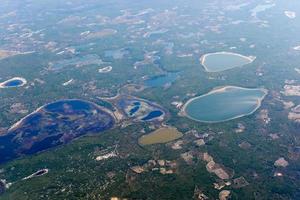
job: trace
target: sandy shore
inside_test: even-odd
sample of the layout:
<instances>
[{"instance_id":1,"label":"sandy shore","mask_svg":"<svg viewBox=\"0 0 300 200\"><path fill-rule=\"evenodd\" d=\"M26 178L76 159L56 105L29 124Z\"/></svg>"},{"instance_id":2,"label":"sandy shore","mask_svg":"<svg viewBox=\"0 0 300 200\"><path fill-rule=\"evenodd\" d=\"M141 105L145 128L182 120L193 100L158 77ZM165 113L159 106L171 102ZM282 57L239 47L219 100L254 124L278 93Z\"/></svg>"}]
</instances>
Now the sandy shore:
<instances>
[{"instance_id":1,"label":"sandy shore","mask_svg":"<svg viewBox=\"0 0 300 200\"><path fill-rule=\"evenodd\" d=\"M247 65L248 64L252 63L256 58L257 57L251 56L245 56L240 54L229 52L222 51L222 52L209 53L205 54L200 57L200 62L201 64L204 68L206 72L220 72L218 71L213 71L209 70L205 64L206 58L209 56L218 54L229 55L233 55L238 56L247 60L248 60L248 61ZM224 71L223 69L222 71Z\"/></svg>"},{"instance_id":2,"label":"sandy shore","mask_svg":"<svg viewBox=\"0 0 300 200\"><path fill-rule=\"evenodd\" d=\"M1 83L0 84L0 88L9 88L11 87L7 86L4 85L11 81L19 80L22 81L22 84L17 86L10 86L13 87L20 87L25 85L26 83L27 85L27 80L25 78L19 77L16 77L12 78Z\"/></svg>"}]
</instances>

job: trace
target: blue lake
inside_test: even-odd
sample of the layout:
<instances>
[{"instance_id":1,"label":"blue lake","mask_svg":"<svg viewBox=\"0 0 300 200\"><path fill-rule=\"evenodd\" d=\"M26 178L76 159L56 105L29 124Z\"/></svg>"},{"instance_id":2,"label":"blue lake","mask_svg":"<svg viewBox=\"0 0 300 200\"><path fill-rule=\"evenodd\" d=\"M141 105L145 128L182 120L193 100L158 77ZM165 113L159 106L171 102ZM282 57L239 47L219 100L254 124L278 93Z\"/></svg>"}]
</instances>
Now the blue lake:
<instances>
[{"instance_id":1,"label":"blue lake","mask_svg":"<svg viewBox=\"0 0 300 200\"><path fill-rule=\"evenodd\" d=\"M5 88L18 87L23 85L26 84L26 80L22 78L16 77L11 79L10 79L1 83L0 82L0 87L3 88Z\"/></svg>"},{"instance_id":2,"label":"blue lake","mask_svg":"<svg viewBox=\"0 0 300 200\"><path fill-rule=\"evenodd\" d=\"M163 112L159 110L154 110L156 111L151 111L148 115L141 119L141 120L146 121L148 121L159 117L163 115Z\"/></svg>"},{"instance_id":3,"label":"blue lake","mask_svg":"<svg viewBox=\"0 0 300 200\"><path fill-rule=\"evenodd\" d=\"M0 163L17 157L24 154L32 154L41 151L63 144L67 143L80 136L87 134L100 133L113 127L115 123L115 119L107 112L92 102L80 100L62 100L45 105L21 120L10 129L8 130L7 134L0 136L0 145L6 151L0 151Z\"/></svg>"},{"instance_id":4,"label":"blue lake","mask_svg":"<svg viewBox=\"0 0 300 200\"><path fill-rule=\"evenodd\" d=\"M152 120L152 121L163 115L164 115L163 109L161 108L157 105L153 104L150 102L139 99L135 99L134 97L126 96L121 96L116 103L117 107L123 111L127 116L134 120L141 121L148 121Z\"/></svg>"},{"instance_id":5,"label":"blue lake","mask_svg":"<svg viewBox=\"0 0 300 200\"><path fill-rule=\"evenodd\" d=\"M130 108L129 115L132 116L140 109L141 105L141 103L139 102L133 102L133 106L134 106L131 110Z\"/></svg>"},{"instance_id":6,"label":"blue lake","mask_svg":"<svg viewBox=\"0 0 300 200\"><path fill-rule=\"evenodd\" d=\"M252 62L252 59L249 58L241 55L240 54L236 54L223 52L219 52L217 53L207 54L202 57L201 60L202 64L205 68L207 72L219 72L237 67L239 67L243 66Z\"/></svg>"},{"instance_id":7,"label":"blue lake","mask_svg":"<svg viewBox=\"0 0 300 200\"><path fill-rule=\"evenodd\" d=\"M183 108L186 115L190 118L197 121L206 122L218 122L225 121L251 114L257 109L258 109L262 100L266 94L266 91L262 89L250 89L228 86L211 92L207 94L191 99Z\"/></svg>"},{"instance_id":8,"label":"blue lake","mask_svg":"<svg viewBox=\"0 0 300 200\"><path fill-rule=\"evenodd\" d=\"M9 81L3 85L6 87L15 87L19 86L23 84L23 81L21 80L12 80L10 81Z\"/></svg>"}]
</instances>

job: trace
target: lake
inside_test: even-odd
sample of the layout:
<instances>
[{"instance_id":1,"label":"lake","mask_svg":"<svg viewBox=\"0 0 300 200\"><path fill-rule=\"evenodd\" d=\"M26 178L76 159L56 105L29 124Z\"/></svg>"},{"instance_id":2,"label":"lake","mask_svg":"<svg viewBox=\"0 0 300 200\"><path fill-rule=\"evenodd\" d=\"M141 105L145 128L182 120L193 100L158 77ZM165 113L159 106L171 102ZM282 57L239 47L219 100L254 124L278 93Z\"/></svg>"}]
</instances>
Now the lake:
<instances>
[{"instance_id":1,"label":"lake","mask_svg":"<svg viewBox=\"0 0 300 200\"><path fill-rule=\"evenodd\" d=\"M213 90L208 93L192 99L187 102L183 108L183 113L188 117L194 120L202 122L214 123L219 122L226 121L237 118L252 114L255 111L260 107L262 101L268 92L264 89L251 89L232 86L228 86Z\"/></svg>"},{"instance_id":2,"label":"lake","mask_svg":"<svg viewBox=\"0 0 300 200\"><path fill-rule=\"evenodd\" d=\"M80 136L87 134L95 134L100 133L113 127L115 123L115 119L108 111L94 103L87 101L75 99L67 99L54 102L43 106L19 121L10 128L5 135L0 136L0 145L4 150L0 150L0 163L7 161L25 154L32 154L63 144L67 143Z\"/></svg>"},{"instance_id":3,"label":"lake","mask_svg":"<svg viewBox=\"0 0 300 200\"><path fill-rule=\"evenodd\" d=\"M240 67L248 64L254 61L254 57L247 57L239 54L228 52L219 52L215 53L211 53L203 55L200 59L201 63L207 72L219 72L223 71L237 67Z\"/></svg>"},{"instance_id":4,"label":"lake","mask_svg":"<svg viewBox=\"0 0 300 200\"><path fill-rule=\"evenodd\" d=\"M133 120L142 121L161 121L164 117L165 113L161 107L155 104L145 100L140 99L125 95L123 96L122 94L116 102L116 105L125 115Z\"/></svg>"},{"instance_id":5,"label":"lake","mask_svg":"<svg viewBox=\"0 0 300 200\"><path fill-rule=\"evenodd\" d=\"M23 78L18 77L14 77L14 78L7 80L1 83L0 84L0 88L4 88L19 87L24 85L28 82Z\"/></svg>"}]
</instances>

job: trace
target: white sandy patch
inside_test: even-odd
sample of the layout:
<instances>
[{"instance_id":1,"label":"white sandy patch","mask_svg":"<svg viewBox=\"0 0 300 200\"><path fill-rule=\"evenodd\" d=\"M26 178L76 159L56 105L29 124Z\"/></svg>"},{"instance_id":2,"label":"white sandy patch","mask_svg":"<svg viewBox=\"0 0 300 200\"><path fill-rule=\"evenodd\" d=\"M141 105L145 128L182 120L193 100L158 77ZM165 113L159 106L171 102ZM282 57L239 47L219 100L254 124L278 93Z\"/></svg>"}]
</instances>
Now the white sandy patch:
<instances>
[{"instance_id":1,"label":"white sandy patch","mask_svg":"<svg viewBox=\"0 0 300 200\"><path fill-rule=\"evenodd\" d=\"M286 96L300 96L300 85L285 85L284 88L283 94Z\"/></svg>"},{"instance_id":2,"label":"white sandy patch","mask_svg":"<svg viewBox=\"0 0 300 200\"><path fill-rule=\"evenodd\" d=\"M290 101L282 101L283 105L284 105L284 109L286 109L286 110L291 108L295 105L294 102Z\"/></svg>"},{"instance_id":3,"label":"white sandy patch","mask_svg":"<svg viewBox=\"0 0 300 200\"><path fill-rule=\"evenodd\" d=\"M85 32L81 32L80 35L81 36L86 36L90 34L92 32L88 31L83 31Z\"/></svg>"},{"instance_id":4,"label":"white sandy patch","mask_svg":"<svg viewBox=\"0 0 300 200\"><path fill-rule=\"evenodd\" d=\"M298 105L293 108L292 107L292 111L296 113L300 113L300 104Z\"/></svg>"},{"instance_id":5,"label":"white sandy patch","mask_svg":"<svg viewBox=\"0 0 300 200\"><path fill-rule=\"evenodd\" d=\"M299 51L300 51L300 45L298 46L293 47L294 50Z\"/></svg>"},{"instance_id":6,"label":"white sandy patch","mask_svg":"<svg viewBox=\"0 0 300 200\"><path fill-rule=\"evenodd\" d=\"M97 71L100 73L106 73L110 72L113 68L112 66L109 66L101 68Z\"/></svg>"},{"instance_id":7,"label":"white sandy patch","mask_svg":"<svg viewBox=\"0 0 300 200\"><path fill-rule=\"evenodd\" d=\"M266 12L265 11L272 8L276 6L276 4L274 3L272 4L260 4L256 6L256 7L251 10L250 9L251 15L252 17L257 18L257 14L262 12Z\"/></svg>"},{"instance_id":8,"label":"white sandy patch","mask_svg":"<svg viewBox=\"0 0 300 200\"><path fill-rule=\"evenodd\" d=\"M194 143L199 147L205 145L205 141L202 139L197 139L199 140L195 140Z\"/></svg>"},{"instance_id":9,"label":"white sandy patch","mask_svg":"<svg viewBox=\"0 0 300 200\"><path fill-rule=\"evenodd\" d=\"M288 118L288 119L294 121L298 123L300 123L300 113L290 112L289 111Z\"/></svg>"},{"instance_id":10,"label":"white sandy patch","mask_svg":"<svg viewBox=\"0 0 300 200\"><path fill-rule=\"evenodd\" d=\"M203 154L203 156L201 156L201 159L207 163L206 166L206 168L209 173L213 173L221 179L223 180L225 179L229 179L230 177L230 176L225 170L222 166L214 161L213 157L206 152L206 153Z\"/></svg>"},{"instance_id":11,"label":"white sandy patch","mask_svg":"<svg viewBox=\"0 0 300 200\"><path fill-rule=\"evenodd\" d=\"M50 171L47 169L40 169L42 170L38 170L38 171L34 173L29 176L23 178L22 180L26 180L31 178L41 176L46 174ZM42 172L43 171L45 172L40 175L36 175L40 172Z\"/></svg>"},{"instance_id":12,"label":"white sandy patch","mask_svg":"<svg viewBox=\"0 0 300 200\"><path fill-rule=\"evenodd\" d=\"M219 194L219 200L225 200L229 199L230 195L231 192L228 190L222 190Z\"/></svg>"},{"instance_id":13,"label":"white sandy patch","mask_svg":"<svg viewBox=\"0 0 300 200\"><path fill-rule=\"evenodd\" d=\"M105 154L101 156L97 156L95 159L96 161L100 161L108 159L114 157L118 156L117 155L115 151L112 151L112 152Z\"/></svg>"},{"instance_id":14,"label":"white sandy patch","mask_svg":"<svg viewBox=\"0 0 300 200\"><path fill-rule=\"evenodd\" d=\"M74 81L75 80L71 79L70 80L65 82L61 85L66 86L67 86L74 82Z\"/></svg>"},{"instance_id":15,"label":"white sandy patch","mask_svg":"<svg viewBox=\"0 0 300 200\"><path fill-rule=\"evenodd\" d=\"M182 107L183 103L184 102L175 101L170 104L174 106L178 109L180 109Z\"/></svg>"},{"instance_id":16,"label":"white sandy patch","mask_svg":"<svg viewBox=\"0 0 300 200\"><path fill-rule=\"evenodd\" d=\"M257 46L254 44L252 44L248 47L251 48L255 48Z\"/></svg>"},{"instance_id":17,"label":"white sandy patch","mask_svg":"<svg viewBox=\"0 0 300 200\"><path fill-rule=\"evenodd\" d=\"M284 159L286 158L281 157L274 162L274 166L279 167L286 167L290 164Z\"/></svg>"},{"instance_id":18,"label":"white sandy patch","mask_svg":"<svg viewBox=\"0 0 300 200\"><path fill-rule=\"evenodd\" d=\"M275 172L274 175L274 177L282 177L283 175L283 173L281 172Z\"/></svg>"},{"instance_id":19,"label":"white sandy patch","mask_svg":"<svg viewBox=\"0 0 300 200\"><path fill-rule=\"evenodd\" d=\"M296 18L296 12L290 11L285 11L284 13L288 18L292 19Z\"/></svg>"},{"instance_id":20,"label":"white sandy patch","mask_svg":"<svg viewBox=\"0 0 300 200\"><path fill-rule=\"evenodd\" d=\"M171 147L173 150L177 150L182 149L182 146L184 142L182 141L184 140L179 140L175 142Z\"/></svg>"},{"instance_id":21,"label":"white sandy patch","mask_svg":"<svg viewBox=\"0 0 300 200\"><path fill-rule=\"evenodd\" d=\"M0 182L4 185L6 189L9 189L13 183L7 182L6 179L0 179Z\"/></svg>"}]
</instances>

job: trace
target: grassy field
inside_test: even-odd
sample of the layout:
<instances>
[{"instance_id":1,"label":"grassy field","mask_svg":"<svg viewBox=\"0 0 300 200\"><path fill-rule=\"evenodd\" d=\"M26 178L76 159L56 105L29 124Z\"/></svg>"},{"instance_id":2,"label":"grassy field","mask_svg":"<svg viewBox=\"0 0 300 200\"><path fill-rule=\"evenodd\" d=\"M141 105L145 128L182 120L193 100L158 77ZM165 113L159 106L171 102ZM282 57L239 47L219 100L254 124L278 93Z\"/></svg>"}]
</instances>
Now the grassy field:
<instances>
[{"instance_id":1,"label":"grassy field","mask_svg":"<svg viewBox=\"0 0 300 200\"><path fill-rule=\"evenodd\" d=\"M167 128L161 128L154 131L147 135L142 136L139 140L139 144L144 145L148 145L165 143L178 139L184 135L175 128L165 127Z\"/></svg>"}]
</instances>

